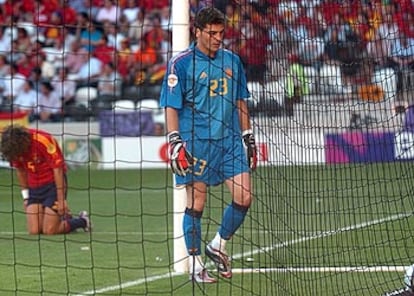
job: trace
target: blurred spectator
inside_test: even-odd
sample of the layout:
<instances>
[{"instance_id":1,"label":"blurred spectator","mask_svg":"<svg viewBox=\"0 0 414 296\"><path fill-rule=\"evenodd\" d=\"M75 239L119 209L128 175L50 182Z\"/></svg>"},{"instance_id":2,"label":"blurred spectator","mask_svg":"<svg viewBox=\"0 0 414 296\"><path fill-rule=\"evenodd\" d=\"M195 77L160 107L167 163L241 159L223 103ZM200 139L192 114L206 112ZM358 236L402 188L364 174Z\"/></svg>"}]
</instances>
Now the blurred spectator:
<instances>
[{"instance_id":1,"label":"blurred spectator","mask_svg":"<svg viewBox=\"0 0 414 296\"><path fill-rule=\"evenodd\" d=\"M49 47L43 49L42 52L46 58L46 61L50 63L55 69L62 66L62 64L64 61L64 57L67 51L69 51L70 47L66 48L65 49L66 42L69 47L71 42L73 42L72 38L70 37L73 35L66 35L65 34L66 38L60 38L53 40L53 43L48 46ZM63 29L64 34L66 31L67 33L67 29Z\"/></svg>"},{"instance_id":2,"label":"blurred spectator","mask_svg":"<svg viewBox=\"0 0 414 296\"><path fill-rule=\"evenodd\" d=\"M342 63L352 64L355 60L357 52L356 48L356 44L359 42L357 34L355 33L350 24L346 22L342 15L338 14L338 15L333 16L332 23L328 27L324 35L325 45L326 54L329 59L338 61Z\"/></svg>"},{"instance_id":3,"label":"blurred spectator","mask_svg":"<svg viewBox=\"0 0 414 296\"><path fill-rule=\"evenodd\" d=\"M2 12L6 20L7 19L11 19L11 18L20 14L22 9L22 1L6 0L5 0L3 4L2 5Z\"/></svg>"},{"instance_id":4,"label":"blurred spectator","mask_svg":"<svg viewBox=\"0 0 414 296\"><path fill-rule=\"evenodd\" d=\"M158 51L158 52L161 57L162 63L165 63L165 66L172 56L172 32L169 30L163 30L163 39L160 44Z\"/></svg>"},{"instance_id":5,"label":"blurred spectator","mask_svg":"<svg viewBox=\"0 0 414 296\"><path fill-rule=\"evenodd\" d=\"M63 38L63 24L68 25L64 23L63 22L62 15L59 11L55 11L51 13L50 20L50 25L46 28L44 33L45 41L46 42L44 42L46 46L50 46L55 43L56 40L59 39Z\"/></svg>"},{"instance_id":6,"label":"blurred spectator","mask_svg":"<svg viewBox=\"0 0 414 296\"><path fill-rule=\"evenodd\" d=\"M266 70L267 54L267 47L270 43L269 37L266 28L253 24L249 16L247 16L242 22L241 32L242 36L239 54L244 64L246 71L247 80L249 81L264 82L265 74Z\"/></svg>"},{"instance_id":7,"label":"blurred spectator","mask_svg":"<svg viewBox=\"0 0 414 296\"><path fill-rule=\"evenodd\" d=\"M393 6L389 5L384 5L382 8L382 21L377 30L375 31L373 39L368 43L367 48L368 55L372 58L377 68L381 68L389 66L389 58L391 54L391 47L394 40L398 38L399 34L398 26L393 17Z\"/></svg>"},{"instance_id":8,"label":"blurred spectator","mask_svg":"<svg viewBox=\"0 0 414 296\"><path fill-rule=\"evenodd\" d=\"M113 0L104 0L104 5L98 9L98 11L95 20L98 22L103 23L104 21L108 21L114 24L116 24L118 20L121 13L121 9L116 5L115 4Z\"/></svg>"},{"instance_id":9,"label":"blurred spectator","mask_svg":"<svg viewBox=\"0 0 414 296\"><path fill-rule=\"evenodd\" d=\"M31 52L32 56L42 55L46 55L45 54L43 47L44 49L44 44L40 38L40 35L38 40L37 38L33 43L31 47Z\"/></svg>"},{"instance_id":10,"label":"blurred spectator","mask_svg":"<svg viewBox=\"0 0 414 296\"><path fill-rule=\"evenodd\" d=\"M33 86L33 82L29 80L26 80L23 85L22 89L21 90L16 96L13 103L13 111L16 112L24 112L29 114L29 120L32 120L33 113L37 105L37 97L38 97L37 93L34 89Z\"/></svg>"},{"instance_id":11,"label":"blurred spectator","mask_svg":"<svg viewBox=\"0 0 414 296\"><path fill-rule=\"evenodd\" d=\"M407 36L414 37L414 19L413 14L414 12L412 3L408 3L412 1L397 1L396 6L395 20L399 28L399 31L403 32Z\"/></svg>"},{"instance_id":12,"label":"blurred spectator","mask_svg":"<svg viewBox=\"0 0 414 296\"><path fill-rule=\"evenodd\" d=\"M324 51L324 47L325 43L318 30L318 27L312 25L307 30L308 34L308 38L302 40L299 44L297 54L300 61L305 65L311 66L315 67L319 69L323 61Z\"/></svg>"},{"instance_id":13,"label":"blurred spectator","mask_svg":"<svg viewBox=\"0 0 414 296\"><path fill-rule=\"evenodd\" d=\"M123 36L128 36L129 34L130 27L130 23L129 23L124 15L121 15L119 19L118 23L116 27L116 31L119 32L117 33Z\"/></svg>"},{"instance_id":14,"label":"blurred spectator","mask_svg":"<svg viewBox=\"0 0 414 296\"><path fill-rule=\"evenodd\" d=\"M130 81L129 74L130 70L132 67L134 63L133 58L133 54L131 49L129 40L128 38L124 38L121 42L121 46L120 47L117 51L116 59L116 63L118 71L125 81Z\"/></svg>"},{"instance_id":15,"label":"blurred spectator","mask_svg":"<svg viewBox=\"0 0 414 296\"><path fill-rule=\"evenodd\" d=\"M278 80L286 75L286 71L288 67L288 55L292 50L292 46L289 40L288 33L278 14L278 9L275 5L274 7L269 8L267 15L269 19L269 26L268 31L270 42L267 50L268 54L267 59L267 71L273 80Z\"/></svg>"},{"instance_id":16,"label":"blurred spectator","mask_svg":"<svg viewBox=\"0 0 414 296\"><path fill-rule=\"evenodd\" d=\"M77 11L75 6L74 6L76 1L72 0L62 0L60 1L61 5L57 11L56 11L60 16L62 21L66 28L72 30L75 28L77 21L77 17L78 11Z\"/></svg>"},{"instance_id":17,"label":"blurred spectator","mask_svg":"<svg viewBox=\"0 0 414 296\"><path fill-rule=\"evenodd\" d=\"M398 84L397 88L400 89L403 87L402 82L404 78L404 75L414 70L414 37L410 37L403 31L399 31L399 38L395 39L391 47L391 53L390 58L391 66L395 69L398 74Z\"/></svg>"},{"instance_id":18,"label":"blurred spectator","mask_svg":"<svg viewBox=\"0 0 414 296\"><path fill-rule=\"evenodd\" d=\"M21 56L16 62L18 68L18 72L23 75L28 79L33 69L36 65L35 62L37 61L32 60L32 56L30 54L26 53L22 55Z\"/></svg>"},{"instance_id":19,"label":"blurred spectator","mask_svg":"<svg viewBox=\"0 0 414 296\"><path fill-rule=\"evenodd\" d=\"M131 72L133 75L132 80L134 84L138 85L144 83L148 78L150 74L150 69L159 62L156 49L148 45L144 39L140 43L140 48L133 53L133 68Z\"/></svg>"},{"instance_id":20,"label":"blurred spectator","mask_svg":"<svg viewBox=\"0 0 414 296\"><path fill-rule=\"evenodd\" d=\"M0 54L0 79L5 78L3 77L9 73L9 68L10 66L5 55Z\"/></svg>"},{"instance_id":21,"label":"blurred spectator","mask_svg":"<svg viewBox=\"0 0 414 296\"><path fill-rule=\"evenodd\" d=\"M45 31L48 26L49 26L52 12L57 10L58 6L58 5L57 1L35 0L34 10L33 15L33 23L37 26L38 32L42 33L43 35Z\"/></svg>"},{"instance_id":22,"label":"blurred spectator","mask_svg":"<svg viewBox=\"0 0 414 296\"><path fill-rule=\"evenodd\" d=\"M8 53L7 59L10 64L16 63L24 54L23 52L19 51L18 50L18 43L17 39L15 40L13 40L11 44L11 49Z\"/></svg>"},{"instance_id":23,"label":"blurred spectator","mask_svg":"<svg viewBox=\"0 0 414 296\"><path fill-rule=\"evenodd\" d=\"M62 47L63 49L63 55L59 59L64 60L66 53L70 51L72 48L72 43L76 41L79 42L79 41L76 37L75 32L69 29L71 28L67 27L64 27L63 34L63 36L61 40L57 40L55 44L53 44L53 47L58 49L59 52Z\"/></svg>"},{"instance_id":24,"label":"blurred spectator","mask_svg":"<svg viewBox=\"0 0 414 296\"><path fill-rule=\"evenodd\" d=\"M78 57L82 60L82 65L77 73L74 73L74 78L76 79L78 87L85 86L96 86L97 82L97 78L98 78L101 72L102 68L102 62L92 54L88 53L89 54L82 54Z\"/></svg>"},{"instance_id":25,"label":"blurred spectator","mask_svg":"<svg viewBox=\"0 0 414 296\"><path fill-rule=\"evenodd\" d=\"M80 40L82 47L86 49L88 52L93 53L97 46L101 44L102 40L102 35L103 35L102 31L101 31L97 29L95 24L92 20L87 23L86 29L82 30L80 34Z\"/></svg>"},{"instance_id":26,"label":"blurred spectator","mask_svg":"<svg viewBox=\"0 0 414 296\"><path fill-rule=\"evenodd\" d=\"M167 30L171 31L172 27L171 20L171 10L169 6L167 6L161 9L159 14L160 16L160 23L161 27L164 31Z\"/></svg>"},{"instance_id":27,"label":"blurred spectator","mask_svg":"<svg viewBox=\"0 0 414 296\"><path fill-rule=\"evenodd\" d=\"M87 28L87 27L90 21L91 21L88 13L86 12L79 12L77 15L75 28L74 32L75 36L75 38L79 40L81 37L81 33L88 29Z\"/></svg>"},{"instance_id":28,"label":"blurred spectator","mask_svg":"<svg viewBox=\"0 0 414 296\"><path fill-rule=\"evenodd\" d=\"M54 76L56 73L55 65L51 62L47 60L46 59L46 54L44 53L40 53L37 55L32 57L35 61L35 65L36 65L41 68L42 74L42 78L50 79L50 78L54 77Z\"/></svg>"},{"instance_id":29,"label":"blurred spectator","mask_svg":"<svg viewBox=\"0 0 414 296\"><path fill-rule=\"evenodd\" d=\"M136 20L139 12L141 8L137 5L137 0L126 0L126 7L122 10L122 14L126 17L127 21L131 24Z\"/></svg>"},{"instance_id":30,"label":"blurred spectator","mask_svg":"<svg viewBox=\"0 0 414 296\"><path fill-rule=\"evenodd\" d=\"M73 80L68 78L68 75L69 71L67 67L60 67L57 71L57 76L52 79L51 83L54 89L54 92L56 92L60 98L62 102L63 108L65 108L65 106L72 105L75 103L76 82Z\"/></svg>"},{"instance_id":31,"label":"blurred spectator","mask_svg":"<svg viewBox=\"0 0 414 296\"><path fill-rule=\"evenodd\" d=\"M17 44L15 50L22 53L26 53L31 51L32 42L30 37L26 29L22 28L18 28L17 30L18 34L17 39Z\"/></svg>"},{"instance_id":32,"label":"blurred spectator","mask_svg":"<svg viewBox=\"0 0 414 296\"><path fill-rule=\"evenodd\" d=\"M36 92L39 92L40 90L40 86L43 79L42 75L42 71L41 67L37 66L32 69L29 80L32 82L33 88Z\"/></svg>"},{"instance_id":33,"label":"blurred spectator","mask_svg":"<svg viewBox=\"0 0 414 296\"><path fill-rule=\"evenodd\" d=\"M11 42L12 44L11 36L7 35L4 34L5 30L5 28L6 27L2 26L0 28L0 54L3 55L7 54L11 49Z\"/></svg>"},{"instance_id":34,"label":"blurred spectator","mask_svg":"<svg viewBox=\"0 0 414 296\"><path fill-rule=\"evenodd\" d=\"M230 3L225 6L226 25L226 29L224 38L223 43L225 47L235 51L237 50L236 45L237 47L237 40L239 39L240 35L240 11L232 4Z\"/></svg>"},{"instance_id":35,"label":"blurred spectator","mask_svg":"<svg viewBox=\"0 0 414 296\"><path fill-rule=\"evenodd\" d=\"M114 64L111 62L104 65L101 73L98 78L98 93L100 97L104 96L109 97L113 99L120 98L121 94L122 81L120 74L116 72Z\"/></svg>"},{"instance_id":36,"label":"blurred spectator","mask_svg":"<svg viewBox=\"0 0 414 296\"><path fill-rule=\"evenodd\" d=\"M9 68L9 73L4 76L4 84L5 82L4 90L3 95L4 93L4 100L3 104L8 104L6 105L10 106L14 100L16 96L21 90L26 80L26 77L18 72L18 68L17 64L12 64Z\"/></svg>"},{"instance_id":37,"label":"blurred spectator","mask_svg":"<svg viewBox=\"0 0 414 296\"><path fill-rule=\"evenodd\" d=\"M149 30L152 23L152 21L148 18L146 16L145 10L141 9L138 14L136 20L131 23L128 37L130 38L131 45L134 44L139 45L139 42L142 38Z\"/></svg>"},{"instance_id":38,"label":"blurred spectator","mask_svg":"<svg viewBox=\"0 0 414 296\"><path fill-rule=\"evenodd\" d=\"M292 65L289 69L286 89L288 89L289 97L293 97L296 95L306 95L310 93L314 93L317 89L318 73L323 64L324 48L324 41L319 35L316 26L310 25L307 29L307 38L297 41L297 47L294 47L290 57ZM292 78L298 80L298 82L292 80Z\"/></svg>"},{"instance_id":39,"label":"blurred spectator","mask_svg":"<svg viewBox=\"0 0 414 296\"><path fill-rule=\"evenodd\" d=\"M62 101L58 93L54 92L54 89L52 85L49 81L43 81L41 85L40 92L38 98L38 104L33 117L35 120L39 120L45 122L56 122L61 121L62 117Z\"/></svg>"},{"instance_id":40,"label":"blurred spectator","mask_svg":"<svg viewBox=\"0 0 414 296\"><path fill-rule=\"evenodd\" d=\"M116 24L111 23L107 21L106 20L103 24L104 33L107 37L107 45L112 47L116 49L120 48L120 43L126 36L119 32Z\"/></svg>"},{"instance_id":41,"label":"blurred spectator","mask_svg":"<svg viewBox=\"0 0 414 296\"><path fill-rule=\"evenodd\" d=\"M147 47L148 46L152 48L159 49L161 43L164 39L164 32L161 26L161 21L160 16L158 13L151 16L152 24L152 26L144 36Z\"/></svg>"},{"instance_id":42,"label":"blurred spectator","mask_svg":"<svg viewBox=\"0 0 414 296\"><path fill-rule=\"evenodd\" d=\"M108 43L108 38L106 35L102 35L102 40L99 45L95 48L94 55L97 58L104 64L113 63L115 60L116 50L114 46L109 44Z\"/></svg>"},{"instance_id":43,"label":"blurred spectator","mask_svg":"<svg viewBox=\"0 0 414 296\"><path fill-rule=\"evenodd\" d=\"M79 72L80 69L83 64L83 58L80 57L83 55L87 55L88 53L87 49L82 48L80 41L76 40L74 41L73 41L71 45L71 49L67 52L66 53L64 60L64 64L68 69L71 74Z\"/></svg>"}]
</instances>

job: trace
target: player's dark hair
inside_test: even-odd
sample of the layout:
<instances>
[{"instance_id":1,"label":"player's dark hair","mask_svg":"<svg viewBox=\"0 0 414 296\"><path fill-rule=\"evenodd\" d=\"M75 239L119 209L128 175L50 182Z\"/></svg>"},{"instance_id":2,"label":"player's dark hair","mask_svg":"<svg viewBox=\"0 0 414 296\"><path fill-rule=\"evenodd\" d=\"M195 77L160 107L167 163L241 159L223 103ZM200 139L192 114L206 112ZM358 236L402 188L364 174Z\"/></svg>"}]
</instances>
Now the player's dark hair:
<instances>
[{"instance_id":1,"label":"player's dark hair","mask_svg":"<svg viewBox=\"0 0 414 296\"><path fill-rule=\"evenodd\" d=\"M0 150L4 158L8 161L12 161L16 160L21 156L28 152L30 148L31 144L31 136L28 130L22 126L16 125L10 125L3 130L1 135Z\"/></svg>"},{"instance_id":2,"label":"player's dark hair","mask_svg":"<svg viewBox=\"0 0 414 296\"><path fill-rule=\"evenodd\" d=\"M225 17L223 13L221 11L214 7L205 7L201 9L200 9L196 15L194 21L194 27L202 30L203 29L209 24L225 24Z\"/></svg>"}]
</instances>

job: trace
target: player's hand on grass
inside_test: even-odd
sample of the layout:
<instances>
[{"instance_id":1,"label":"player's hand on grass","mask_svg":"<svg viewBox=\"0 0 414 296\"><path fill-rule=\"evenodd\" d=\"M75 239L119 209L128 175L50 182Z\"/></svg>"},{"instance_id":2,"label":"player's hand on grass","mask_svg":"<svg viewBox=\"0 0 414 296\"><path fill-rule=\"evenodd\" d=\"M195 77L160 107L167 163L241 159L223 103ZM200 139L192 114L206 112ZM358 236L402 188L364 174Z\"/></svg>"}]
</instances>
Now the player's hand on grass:
<instances>
[{"instance_id":1,"label":"player's hand on grass","mask_svg":"<svg viewBox=\"0 0 414 296\"><path fill-rule=\"evenodd\" d=\"M251 170L255 170L257 166L257 149L255 141L255 138L251 130L247 130L242 133L244 143L246 147L247 151L248 164Z\"/></svg>"},{"instance_id":2,"label":"player's hand on grass","mask_svg":"<svg viewBox=\"0 0 414 296\"><path fill-rule=\"evenodd\" d=\"M185 176L189 171L193 163L193 158L191 154L186 150L184 143L179 133L174 131L175 132L168 133L170 166L174 174L181 176Z\"/></svg>"}]
</instances>

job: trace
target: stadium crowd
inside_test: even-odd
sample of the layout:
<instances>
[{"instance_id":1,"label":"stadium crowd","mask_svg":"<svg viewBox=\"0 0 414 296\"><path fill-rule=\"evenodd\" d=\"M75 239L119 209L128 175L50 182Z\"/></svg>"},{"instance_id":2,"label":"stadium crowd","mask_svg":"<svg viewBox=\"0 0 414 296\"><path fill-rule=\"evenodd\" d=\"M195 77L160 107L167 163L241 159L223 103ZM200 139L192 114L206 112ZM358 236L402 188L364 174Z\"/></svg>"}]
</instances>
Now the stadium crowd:
<instances>
[{"instance_id":1,"label":"stadium crowd","mask_svg":"<svg viewBox=\"0 0 414 296\"><path fill-rule=\"evenodd\" d=\"M84 86L94 88L98 91L95 100L113 101L124 97L138 100L143 97L157 97L167 62L171 54L171 0L160 0L0 0L0 79L0 93L1 111L6 112L22 111L31 113L31 120L54 121L70 118L76 108L77 91ZM414 62L414 3L409 0L308 0L209 0L205 1L189 0L191 19L202 6L214 5L226 14L227 24L224 45L239 54L246 68L248 81L263 84L276 81L283 81L283 104L313 92L326 93L342 93L352 91L352 86L370 84L374 73L382 69L391 69L399 76L412 70Z\"/></svg>"}]
</instances>

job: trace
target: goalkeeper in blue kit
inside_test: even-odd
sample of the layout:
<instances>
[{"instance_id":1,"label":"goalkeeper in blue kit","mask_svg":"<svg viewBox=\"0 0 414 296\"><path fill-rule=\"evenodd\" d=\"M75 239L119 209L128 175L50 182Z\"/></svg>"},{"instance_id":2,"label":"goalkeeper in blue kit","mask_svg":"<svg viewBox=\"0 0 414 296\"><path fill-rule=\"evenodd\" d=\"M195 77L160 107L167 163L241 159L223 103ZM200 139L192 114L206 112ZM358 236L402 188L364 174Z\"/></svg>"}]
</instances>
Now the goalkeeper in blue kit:
<instances>
[{"instance_id":1,"label":"goalkeeper in blue kit","mask_svg":"<svg viewBox=\"0 0 414 296\"><path fill-rule=\"evenodd\" d=\"M215 263L221 276L228 278L232 277L230 259L226 251L226 244L242 224L252 201L250 171L256 169L257 155L255 140L250 123L250 119L246 100L251 96L247 90L245 73L239 57L230 51L222 48L225 23L224 15L214 7L205 7L197 13L194 23L195 42L187 49L179 53L169 61L160 96L160 105L165 108L171 168L175 176L176 186L186 186L187 198L183 221L184 238L190 261L190 279L197 282L213 283L217 280L210 276L204 266L201 256L201 219L206 202L208 187L225 183L232 196L232 202L225 208L220 226L214 238L205 246L205 254Z\"/></svg>"}]
</instances>

